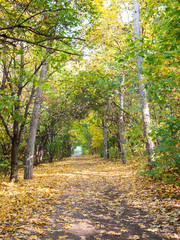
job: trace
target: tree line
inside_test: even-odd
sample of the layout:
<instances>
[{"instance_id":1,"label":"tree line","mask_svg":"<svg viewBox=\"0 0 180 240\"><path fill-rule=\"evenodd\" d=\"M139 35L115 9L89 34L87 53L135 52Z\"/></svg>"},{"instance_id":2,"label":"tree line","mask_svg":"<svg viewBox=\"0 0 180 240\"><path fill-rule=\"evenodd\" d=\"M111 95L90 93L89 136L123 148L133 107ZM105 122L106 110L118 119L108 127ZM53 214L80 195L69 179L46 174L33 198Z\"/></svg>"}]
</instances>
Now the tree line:
<instances>
[{"instance_id":1,"label":"tree line","mask_svg":"<svg viewBox=\"0 0 180 240\"><path fill-rule=\"evenodd\" d=\"M155 177L164 179L168 182L174 181L178 177L179 159L179 96L178 91L179 85L178 68L179 38L178 22L179 16L178 1L171 2L167 0L161 3L153 0L149 0L142 3L128 1L122 2L113 0L107 3L96 1L47 1L1 1L1 21L0 31L1 56L0 119L1 134L0 155L0 168L2 172L10 172L10 181L18 181L18 168L24 165L24 179L31 179L33 175L33 164L38 164L44 161L52 162L54 158L60 159L71 155L72 149L79 145L83 145L84 153L98 153L107 158L121 158L123 164L136 158L147 155L147 172Z\"/></svg>"}]
</instances>

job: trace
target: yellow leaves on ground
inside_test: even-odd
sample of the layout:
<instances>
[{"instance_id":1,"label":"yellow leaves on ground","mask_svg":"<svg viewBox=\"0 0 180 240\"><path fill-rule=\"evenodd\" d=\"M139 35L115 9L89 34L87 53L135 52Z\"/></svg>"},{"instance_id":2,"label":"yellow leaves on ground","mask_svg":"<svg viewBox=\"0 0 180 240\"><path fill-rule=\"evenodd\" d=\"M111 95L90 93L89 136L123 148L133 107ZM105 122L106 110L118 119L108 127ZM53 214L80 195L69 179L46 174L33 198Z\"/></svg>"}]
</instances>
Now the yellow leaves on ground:
<instances>
[{"instance_id":1,"label":"yellow leaves on ground","mask_svg":"<svg viewBox=\"0 0 180 240\"><path fill-rule=\"evenodd\" d=\"M66 184L68 178L70 178L68 166L64 166L64 163L51 164L53 165L44 164L34 169L34 176L33 180L23 180L23 171L20 170L19 183L8 183L7 181L1 182L0 187L0 223L3 222L0 226L0 240L1 238L1 233L5 234L7 231L7 239L12 234L14 234L15 230L19 232L24 229L26 230L29 226L32 226L33 230L40 234L43 234L43 230L41 228L50 218L45 214L53 210L53 206L57 198L65 191L64 184ZM37 228L33 229L35 225ZM13 225L11 224L13 221Z\"/></svg>"},{"instance_id":2,"label":"yellow leaves on ground","mask_svg":"<svg viewBox=\"0 0 180 240\"><path fill-rule=\"evenodd\" d=\"M175 226L177 225L179 203L176 199L176 195L179 190L177 186L170 186L162 185L149 179L142 179L137 173L132 164L124 165L118 162L105 161L96 157L79 157L69 158L60 162L56 162L51 164L43 164L34 168L34 178L31 180L23 180L23 171L20 170L19 183L9 183L5 180L0 183L0 239L12 240L12 236L16 239L21 239L22 236L27 236L27 239L39 239L46 234L46 231L51 231L53 226L57 224L62 224L65 231L76 232L77 230L83 232L83 231L96 232L96 228L101 229L103 235L104 230L108 235L120 236L127 233L128 229L122 224L118 232L111 229L107 230L104 222L93 223L86 221L73 222L72 216L78 212L84 215L88 219L91 210L86 210L88 201L92 204L98 202L98 207L102 212L98 214L99 219L112 219L111 212L113 211L118 220L123 216L125 209L121 202L126 202L127 206L132 206L135 213L136 219L129 217L128 219L137 223L141 229L147 229L145 222L138 222L138 218L141 217L138 209L145 211L155 219L148 231L156 232L163 227ZM56 204L64 204L62 209L57 213ZM140 239L138 235L133 234L130 239ZM66 235L62 234L58 239L68 239ZM51 219L53 214L57 214L55 221ZM64 201L63 196L67 196ZM114 193L116 197L112 197Z\"/></svg>"}]
</instances>

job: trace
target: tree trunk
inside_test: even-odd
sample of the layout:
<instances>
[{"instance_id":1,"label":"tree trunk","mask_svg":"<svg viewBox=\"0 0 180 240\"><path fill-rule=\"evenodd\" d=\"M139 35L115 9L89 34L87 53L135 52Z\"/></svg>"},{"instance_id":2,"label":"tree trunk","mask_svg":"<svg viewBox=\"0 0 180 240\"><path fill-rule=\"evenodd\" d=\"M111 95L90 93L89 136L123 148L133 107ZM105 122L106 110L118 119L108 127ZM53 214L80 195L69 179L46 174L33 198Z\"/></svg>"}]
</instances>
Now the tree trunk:
<instances>
[{"instance_id":1,"label":"tree trunk","mask_svg":"<svg viewBox=\"0 0 180 240\"><path fill-rule=\"evenodd\" d=\"M54 139L54 125L53 120L52 118L50 125L50 141L49 156L49 163L52 163L53 161L53 159L55 154L54 143L53 145Z\"/></svg>"},{"instance_id":2,"label":"tree trunk","mask_svg":"<svg viewBox=\"0 0 180 240\"><path fill-rule=\"evenodd\" d=\"M11 168L10 181L13 182L18 182L18 155L19 143L18 130L18 126L19 124L17 120L14 121L13 130L12 146L11 153Z\"/></svg>"},{"instance_id":3,"label":"tree trunk","mask_svg":"<svg viewBox=\"0 0 180 240\"><path fill-rule=\"evenodd\" d=\"M105 104L104 119L104 159L109 159L109 146L108 131L108 102L106 99Z\"/></svg>"},{"instance_id":4,"label":"tree trunk","mask_svg":"<svg viewBox=\"0 0 180 240\"><path fill-rule=\"evenodd\" d=\"M121 153L122 163L124 164L126 163L125 148L124 143L125 145L125 139L123 134L124 130L124 117L123 119L124 111L123 113L124 107L124 89L123 85L125 80L125 76L123 73L121 84L119 91L120 95L120 102L119 119L119 129L120 141L120 145Z\"/></svg>"},{"instance_id":5,"label":"tree trunk","mask_svg":"<svg viewBox=\"0 0 180 240\"><path fill-rule=\"evenodd\" d=\"M24 179L32 179L33 173L33 166L34 154L35 142L37 127L39 114L42 100L43 94L42 85L43 87L44 82L46 79L48 64L48 59L46 59L43 64L41 70L40 78L42 79L41 85L42 86L37 88L33 111L31 119L30 126L28 141L26 155L24 173Z\"/></svg>"},{"instance_id":6,"label":"tree trunk","mask_svg":"<svg viewBox=\"0 0 180 240\"><path fill-rule=\"evenodd\" d=\"M154 161L154 154L153 152L154 144L152 141L151 137L149 135L150 129L150 119L149 108L147 99L147 95L143 80L144 79L143 74L142 64L143 62L143 58L136 53L137 63L138 72L139 90L140 99L142 118L144 135L146 143L146 152L148 157L149 167L150 171L152 169L153 165L152 161ZM139 42L138 41L140 32L140 25L139 6L137 0L134 0L134 25L135 41Z\"/></svg>"},{"instance_id":7,"label":"tree trunk","mask_svg":"<svg viewBox=\"0 0 180 240\"><path fill-rule=\"evenodd\" d=\"M4 59L3 62L3 74L1 88L4 89L5 87L7 76L6 61L6 59ZM5 49L5 46L4 45L3 53L4 57L6 53Z\"/></svg>"},{"instance_id":8,"label":"tree trunk","mask_svg":"<svg viewBox=\"0 0 180 240\"><path fill-rule=\"evenodd\" d=\"M94 155L94 148L92 146L92 140L90 130L89 133L89 143L91 154L92 155Z\"/></svg>"},{"instance_id":9,"label":"tree trunk","mask_svg":"<svg viewBox=\"0 0 180 240\"><path fill-rule=\"evenodd\" d=\"M10 181L13 182L18 182L18 153L21 137L22 132L19 131L19 120L15 119L13 123L13 134L12 141L11 160L11 168ZM14 116L16 119L15 114L20 111L21 106L20 105L21 101L22 89L23 73L24 67L24 54L25 53L21 54L21 74L19 80L17 95L17 100L14 107ZM23 51L23 43L21 43L21 48Z\"/></svg>"}]
</instances>

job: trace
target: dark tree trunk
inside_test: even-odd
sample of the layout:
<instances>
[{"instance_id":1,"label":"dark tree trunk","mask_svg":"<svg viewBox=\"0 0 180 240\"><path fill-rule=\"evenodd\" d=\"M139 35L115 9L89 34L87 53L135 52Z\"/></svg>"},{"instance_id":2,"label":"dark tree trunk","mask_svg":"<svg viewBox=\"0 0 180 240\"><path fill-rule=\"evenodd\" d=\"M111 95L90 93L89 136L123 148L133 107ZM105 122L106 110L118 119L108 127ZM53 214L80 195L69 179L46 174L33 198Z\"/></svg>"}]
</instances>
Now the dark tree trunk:
<instances>
[{"instance_id":1,"label":"dark tree trunk","mask_svg":"<svg viewBox=\"0 0 180 240\"><path fill-rule=\"evenodd\" d=\"M22 133L23 132L19 131L19 120L15 119L13 125L13 133L12 142L11 161L11 170L10 181L13 182L18 182L18 153L21 137ZM20 107L22 91L23 69L24 71L24 54L22 54L21 57L21 74L19 80L17 95L17 102L15 103L14 110L14 115L15 115L17 114L15 113L20 111ZM23 51L23 43L21 43L21 48Z\"/></svg>"},{"instance_id":2,"label":"dark tree trunk","mask_svg":"<svg viewBox=\"0 0 180 240\"><path fill-rule=\"evenodd\" d=\"M15 120L14 122L14 126L13 128L14 134L12 139L12 143L11 158L11 168L10 181L13 182L18 182L18 154L19 144L18 129L18 125L19 125L18 121Z\"/></svg>"},{"instance_id":3,"label":"dark tree trunk","mask_svg":"<svg viewBox=\"0 0 180 240\"><path fill-rule=\"evenodd\" d=\"M36 149L35 158L34 165L36 166L41 163L42 163L43 158L44 154L44 146L45 145L42 144L38 145Z\"/></svg>"}]
</instances>

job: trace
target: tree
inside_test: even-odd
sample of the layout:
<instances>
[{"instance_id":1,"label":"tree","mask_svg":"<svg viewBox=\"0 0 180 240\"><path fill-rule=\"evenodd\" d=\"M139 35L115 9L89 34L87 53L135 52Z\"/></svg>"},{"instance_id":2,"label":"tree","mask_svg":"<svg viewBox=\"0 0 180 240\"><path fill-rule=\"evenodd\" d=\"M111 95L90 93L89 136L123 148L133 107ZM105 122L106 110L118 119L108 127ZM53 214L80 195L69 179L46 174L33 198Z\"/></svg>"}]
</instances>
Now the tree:
<instances>
[{"instance_id":1,"label":"tree","mask_svg":"<svg viewBox=\"0 0 180 240\"><path fill-rule=\"evenodd\" d=\"M119 89L120 97L120 101L119 118L119 127L120 143L121 153L122 163L124 164L126 163L125 148L125 139L123 134L124 132L124 87L123 85L125 81L125 73L124 75L123 73L122 78L121 84Z\"/></svg>"},{"instance_id":2,"label":"tree","mask_svg":"<svg viewBox=\"0 0 180 240\"><path fill-rule=\"evenodd\" d=\"M2 60L4 66L3 73L3 78L0 92L2 97L0 106L1 110L0 114L0 118L6 132L6 133L10 140L12 145L11 148L11 170L10 181L18 181L17 177L18 161L18 154L19 148L22 138L23 133L28 115L28 111L32 101L35 90L34 84L27 86L28 83L30 83L30 77L31 81L35 81L34 74L29 72L25 68L25 56L27 57L28 53L25 49L22 43L17 49L13 49L9 53L8 57L4 54ZM6 46L5 51L8 50Z\"/></svg>"},{"instance_id":3,"label":"tree","mask_svg":"<svg viewBox=\"0 0 180 240\"><path fill-rule=\"evenodd\" d=\"M10 96L18 96L14 101L15 110L14 111L13 134L11 134L11 126L10 129L6 121L9 117L1 115L0 117L7 134L10 138L12 142L12 155L11 166L12 173L10 179L12 181L17 181L18 158L17 159L20 142L25 125L31 103L33 99L37 83L34 77L42 66L44 61L42 60L44 56L43 47L52 54L57 52L61 52L61 62L66 59L65 55L73 54L80 55L78 51L78 40L82 40L82 36L80 26L87 17L90 23L92 21L95 13L94 8L94 2L89 2L88 6L83 0L77 3L72 1L49 1L45 0L41 1L32 1L26 2L16 1L12 3L11 1L2 1L1 5L2 11L0 16L1 20L0 29L0 43L5 56L7 53L12 54L12 58L7 65L7 61L3 59L3 64L4 74L2 80L2 89L6 88L8 91L8 96L4 95L6 99L5 103ZM35 72L32 71L32 67L28 62L28 71L31 72L31 79L27 78L27 73L25 73L25 64L18 70L19 65L17 60L15 62L16 56L22 50L18 50L21 42L24 46L24 51L30 52L30 56L33 56L36 63L40 63ZM26 91L31 84L33 85L28 101L25 101L26 105L22 104L20 99L26 94ZM21 71L24 77L15 82L16 76L15 71ZM16 63L16 68L11 73L7 67L12 65L12 62ZM10 75L14 77L10 81L9 79ZM22 116L22 111L24 110L24 116Z\"/></svg>"},{"instance_id":4,"label":"tree","mask_svg":"<svg viewBox=\"0 0 180 240\"><path fill-rule=\"evenodd\" d=\"M77 3L73 1L55 1L39 0L35 1L23 2L18 0L13 2L9 1L2 1L1 6L2 14L1 12L0 37L0 43L3 49L4 45L9 47L12 46L16 47L21 42L25 43L31 46L38 46L42 48L48 49L52 51L58 51L66 53L71 53L67 50L70 50L70 46L68 46L68 42L79 40L82 39L77 36L78 30L76 28L80 21L80 14L83 22L83 16L84 18L87 12L92 13L94 7L93 2L89 3L88 8L86 4L83 0ZM60 46L50 46L49 43L50 41L61 42ZM74 31L70 33L68 28L74 26ZM89 14L89 19L91 18L91 14Z\"/></svg>"},{"instance_id":5,"label":"tree","mask_svg":"<svg viewBox=\"0 0 180 240\"><path fill-rule=\"evenodd\" d=\"M151 170L153 166L154 156L154 150L153 152L154 144L149 134L150 132L150 116L148 103L147 99L147 95L143 80L144 79L143 74L143 67L142 69L143 60L142 56L140 56L138 52L136 53L137 61L138 75L139 87L139 91L141 108L142 118L144 134L145 139L146 143L146 150L148 158L149 165L149 169ZM139 42L140 28L140 22L139 9L139 5L137 1L135 0L134 1L134 26L135 40L137 44Z\"/></svg>"},{"instance_id":6,"label":"tree","mask_svg":"<svg viewBox=\"0 0 180 240\"><path fill-rule=\"evenodd\" d=\"M29 136L28 141L27 151L25 163L25 168L24 179L32 179L33 167L34 154L35 138L37 129L38 117L42 99L42 90L40 86L37 90L35 104L34 102L34 107L31 120ZM71 17L67 23L65 24L67 24L72 35L74 35L73 31L76 32L76 30L70 28L77 26L76 25L75 23L79 23L80 25L80 18L76 16L77 17ZM57 23L53 25L54 29L53 36L50 41L57 39L59 38L55 37L59 31L59 25L62 21L62 25L64 24L62 20L62 18L60 23L59 21L60 19L56 19ZM42 67L41 74L40 78L44 81L46 80L47 68L47 62L48 60L46 59L43 64ZM67 5L71 10L75 15L74 8L78 11L77 7L73 6L73 9L69 3L65 5ZM69 40L75 39L72 37L67 37L69 38L64 37ZM63 16L65 18L67 17L65 13L63 13L61 17ZM52 48L47 47L48 51L51 49L52 51ZM64 33L66 36L66 29L64 29ZM64 51L62 52L66 53L70 52ZM70 43L66 42L67 46L68 45ZM74 19L75 21L74 23L73 21ZM77 37L76 40L78 39Z\"/></svg>"},{"instance_id":7,"label":"tree","mask_svg":"<svg viewBox=\"0 0 180 240\"><path fill-rule=\"evenodd\" d=\"M105 99L104 108L104 159L109 159L109 143L108 128L108 99Z\"/></svg>"},{"instance_id":8,"label":"tree","mask_svg":"<svg viewBox=\"0 0 180 240\"><path fill-rule=\"evenodd\" d=\"M42 101L43 95L42 86L45 81L46 81L48 66L48 59L45 59L42 66L41 71L40 77L41 81L41 86L37 88L36 92L36 96L34 104L34 106L31 118L29 134L27 148L25 163L24 174L24 179L32 179L33 169L34 151L36 134L38 121L39 113Z\"/></svg>"},{"instance_id":9,"label":"tree","mask_svg":"<svg viewBox=\"0 0 180 240\"><path fill-rule=\"evenodd\" d=\"M179 96L178 92L179 88L179 38L178 23L180 20L180 10L178 9L179 3L178 1L167 1L162 2L154 1L143 2L141 10L142 12L142 22L144 29L144 35L141 41L143 45L144 62L143 66L144 70L144 74L147 80L147 84L146 88L148 93L151 112L154 122L151 135L155 144L155 149L154 147L155 154L156 166L151 173L154 177L164 179L167 183L172 181L176 178L180 163L179 160L179 146L178 142L179 134L178 127L179 129Z\"/></svg>"},{"instance_id":10,"label":"tree","mask_svg":"<svg viewBox=\"0 0 180 240\"><path fill-rule=\"evenodd\" d=\"M9 159L11 151L11 175L12 181L17 181L17 168L23 165L24 154L29 130L27 123L30 121L33 110L33 103L35 98L35 108L39 103L34 94L45 93L39 113L40 122L32 125L37 134L33 133L33 141L29 141L28 148L35 146L36 154L41 161L52 161L57 158L70 155L72 145L76 146L80 142L85 145L85 149L91 151L95 150L103 156L103 146L105 141L105 156L107 152L107 138L109 142L109 154L111 158L119 158L121 153L122 162L129 161L132 155L137 158L144 154L145 146L148 157L149 173L155 176L170 179L169 173L176 173L179 166L179 120L179 114L178 110L179 96L177 89L179 89L179 34L178 27L179 17L178 0L173 1L166 0L162 2L151 0L144 0L141 6L141 19L142 29L140 29L139 6L134 0L134 32L132 22L123 18L125 7L130 8L127 3L111 0L97 8L100 14L96 24L92 24L94 6L99 0L89 1L35 1L6 1L2 0L0 18L0 45L1 57L0 62L2 71L0 73L1 80L0 91L0 128L2 133L0 137L0 169L7 169L10 163ZM43 82L39 75L47 58L48 51L48 73ZM93 48L89 51L80 47L84 45L83 37ZM81 55L80 48L86 54L90 52L88 58L81 58L71 55ZM31 163L27 169L32 169L32 158ZM102 134L105 126L105 130L104 139ZM32 171L28 178L32 177ZM108 104L105 103L108 98ZM37 138L35 143L35 134Z\"/></svg>"}]
</instances>

